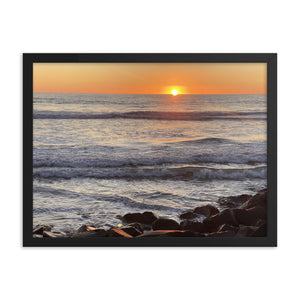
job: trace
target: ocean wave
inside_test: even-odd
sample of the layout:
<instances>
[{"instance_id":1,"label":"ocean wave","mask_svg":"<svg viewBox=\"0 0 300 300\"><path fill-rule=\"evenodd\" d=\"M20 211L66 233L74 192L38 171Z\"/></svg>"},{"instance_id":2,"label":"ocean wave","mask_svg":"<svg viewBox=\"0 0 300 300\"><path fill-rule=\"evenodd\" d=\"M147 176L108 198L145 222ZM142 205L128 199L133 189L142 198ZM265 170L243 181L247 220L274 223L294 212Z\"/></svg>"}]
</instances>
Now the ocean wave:
<instances>
[{"instance_id":1,"label":"ocean wave","mask_svg":"<svg viewBox=\"0 0 300 300\"><path fill-rule=\"evenodd\" d=\"M221 138L203 138L199 139L188 139L180 141L176 141L172 142L172 141L169 143L174 143L191 144L220 144L224 143L225 144L229 143L231 144L236 143L235 141L231 139Z\"/></svg>"},{"instance_id":2,"label":"ocean wave","mask_svg":"<svg viewBox=\"0 0 300 300\"><path fill-rule=\"evenodd\" d=\"M89 193L75 192L67 189L47 187L35 186L34 189L34 193L38 193L48 195L63 197L82 199L88 200L92 207L100 202L106 202L119 203L131 208L135 209L154 210L167 210L180 211L180 209L161 204L147 203L147 199L148 200L155 198L160 198L165 196L171 196L175 198L180 198L181 201L190 200L201 202L201 199L183 197L178 195L169 193L166 195L166 193L154 192L156 193L151 194L147 193L144 194L144 200L142 201L136 200L128 196L120 195L116 194L112 195L103 194L99 193ZM76 206L66 207L58 205L57 206L49 207L35 208L33 212L38 214L45 213L57 213L72 212L78 214L87 213L80 205ZM156 196L153 198L153 194Z\"/></svg>"},{"instance_id":3,"label":"ocean wave","mask_svg":"<svg viewBox=\"0 0 300 300\"><path fill-rule=\"evenodd\" d=\"M139 168L79 168L75 169L65 168L35 168L33 172L35 178L61 179L84 178L111 179L126 179L130 180L151 179L157 179L186 180L190 179L205 180L237 180L252 179L256 178L265 179L267 175L267 170L266 166L242 168L221 168L185 166L180 167L171 167L161 168L157 167Z\"/></svg>"},{"instance_id":4,"label":"ocean wave","mask_svg":"<svg viewBox=\"0 0 300 300\"><path fill-rule=\"evenodd\" d=\"M202 163L211 164L245 164L252 165L265 164L267 160L266 153L250 153L240 154L208 153L204 153L202 154L194 155L189 157L185 156L181 157L176 156L162 157L121 158L121 157L114 159L108 158L96 159L86 158L84 160L82 156L76 157L72 157L72 159L54 158L49 157L41 158L34 158L33 165L34 168L50 167L57 168L61 167L66 168L95 168L118 167L131 167L154 166L158 166L174 164L204 164Z\"/></svg>"},{"instance_id":5,"label":"ocean wave","mask_svg":"<svg viewBox=\"0 0 300 300\"><path fill-rule=\"evenodd\" d=\"M34 111L33 116L34 119L142 119L157 120L190 121L203 121L220 119L225 120L266 120L266 112L246 112L214 111L192 112L178 112L170 111L172 112L162 111L140 111L105 113L95 113L73 112L65 112L49 111Z\"/></svg>"}]
</instances>

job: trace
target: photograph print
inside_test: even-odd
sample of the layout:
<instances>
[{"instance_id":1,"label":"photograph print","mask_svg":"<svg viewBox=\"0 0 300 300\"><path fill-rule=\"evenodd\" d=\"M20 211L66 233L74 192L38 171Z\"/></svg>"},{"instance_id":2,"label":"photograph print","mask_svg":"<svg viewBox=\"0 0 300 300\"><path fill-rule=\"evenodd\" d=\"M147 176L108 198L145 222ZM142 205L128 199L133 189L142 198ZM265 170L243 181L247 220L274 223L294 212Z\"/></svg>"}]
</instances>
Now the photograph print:
<instances>
[{"instance_id":1,"label":"photograph print","mask_svg":"<svg viewBox=\"0 0 300 300\"><path fill-rule=\"evenodd\" d=\"M165 62L109 62L105 63L91 62L34 62L32 66L33 78L33 134L32 149L33 161L32 238L38 240L76 240L83 244L91 239L101 241L112 238L118 242L135 240L135 245L144 241L186 238L205 241L216 238L220 240L266 237L267 233L267 80L267 62L240 63L232 62L197 63Z\"/></svg>"}]
</instances>

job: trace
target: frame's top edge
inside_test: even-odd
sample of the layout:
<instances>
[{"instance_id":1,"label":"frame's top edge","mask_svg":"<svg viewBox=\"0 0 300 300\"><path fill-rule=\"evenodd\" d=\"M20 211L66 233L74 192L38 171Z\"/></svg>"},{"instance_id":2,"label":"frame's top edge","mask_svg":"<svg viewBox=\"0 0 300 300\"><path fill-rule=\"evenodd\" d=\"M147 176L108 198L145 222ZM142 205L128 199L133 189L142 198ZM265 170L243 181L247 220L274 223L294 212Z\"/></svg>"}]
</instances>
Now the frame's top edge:
<instances>
[{"instance_id":1,"label":"frame's top edge","mask_svg":"<svg viewBox=\"0 0 300 300\"><path fill-rule=\"evenodd\" d=\"M165 62L192 63L206 63L222 62L226 63L235 62L248 63L271 62L277 60L277 53L23 53L23 59L26 63L43 62L55 62L59 63L78 62L86 63L101 62L146 62L154 62L161 63Z\"/></svg>"},{"instance_id":2,"label":"frame's top edge","mask_svg":"<svg viewBox=\"0 0 300 300\"><path fill-rule=\"evenodd\" d=\"M22 54L27 56L28 55L32 56L33 55L56 55L54 56L61 55L227 55L252 55L256 56L261 55L272 55L277 56L278 52L272 52L252 53L247 53L249 52L241 53L216 53L218 52L212 53L204 53L192 52L180 53L172 52L174 53L164 52L144 53L136 53L132 52L128 53L113 52L109 53L105 52L101 53L72 53L68 52L64 53L50 53L44 52L46 53L41 53L23 52Z\"/></svg>"}]
</instances>

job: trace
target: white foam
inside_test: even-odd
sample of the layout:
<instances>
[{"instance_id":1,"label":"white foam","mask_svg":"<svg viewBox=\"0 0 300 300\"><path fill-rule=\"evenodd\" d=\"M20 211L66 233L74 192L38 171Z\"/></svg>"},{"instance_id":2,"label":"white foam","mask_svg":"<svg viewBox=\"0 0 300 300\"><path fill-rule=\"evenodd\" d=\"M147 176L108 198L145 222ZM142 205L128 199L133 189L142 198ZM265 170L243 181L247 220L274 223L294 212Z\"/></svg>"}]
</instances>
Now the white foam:
<instances>
[{"instance_id":1,"label":"white foam","mask_svg":"<svg viewBox=\"0 0 300 300\"><path fill-rule=\"evenodd\" d=\"M65 168L40 168L34 169L34 177L37 178L93 178L106 179L110 178L131 179L139 180L140 179L172 179L176 180L180 179L184 180L186 179L209 180L225 180L229 179L240 180L255 178L265 179L267 175L267 170L266 166L259 166L261 167L239 168L221 168L223 169L208 167L169 167L165 168L161 167L153 167L145 168L141 167L137 168L79 168L75 169Z\"/></svg>"}]
</instances>

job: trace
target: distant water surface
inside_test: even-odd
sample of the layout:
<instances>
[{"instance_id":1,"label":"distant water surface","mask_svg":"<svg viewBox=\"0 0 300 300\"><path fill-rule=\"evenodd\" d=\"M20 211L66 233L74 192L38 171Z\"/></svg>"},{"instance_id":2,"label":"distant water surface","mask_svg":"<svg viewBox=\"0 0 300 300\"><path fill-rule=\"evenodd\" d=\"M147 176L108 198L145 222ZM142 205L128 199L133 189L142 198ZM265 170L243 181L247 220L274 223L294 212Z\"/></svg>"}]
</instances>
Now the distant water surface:
<instances>
[{"instance_id":1,"label":"distant water surface","mask_svg":"<svg viewBox=\"0 0 300 300\"><path fill-rule=\"evenodd\" d=\"M266 127L266 95L179 95L175 97L168 95L56 94L46 94L34 93L34 124L33 156L34 164L34 206L33 217L34 225L41 223L54 225L57 230L74 230L82 224L92 223L100 227L107 227L121 223L117 216L130 212L150 210L162 216L168 216L176 219L179 213L191 208L210 202L218 205L215 201L220 197L246 193L253 194L258 190L266 187Z\"/></svg>"}]
</instances>

